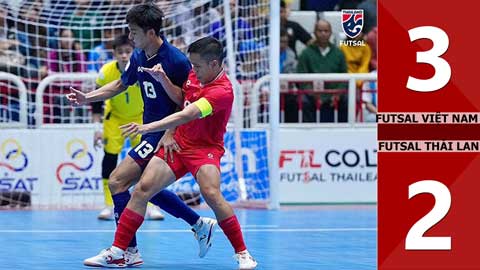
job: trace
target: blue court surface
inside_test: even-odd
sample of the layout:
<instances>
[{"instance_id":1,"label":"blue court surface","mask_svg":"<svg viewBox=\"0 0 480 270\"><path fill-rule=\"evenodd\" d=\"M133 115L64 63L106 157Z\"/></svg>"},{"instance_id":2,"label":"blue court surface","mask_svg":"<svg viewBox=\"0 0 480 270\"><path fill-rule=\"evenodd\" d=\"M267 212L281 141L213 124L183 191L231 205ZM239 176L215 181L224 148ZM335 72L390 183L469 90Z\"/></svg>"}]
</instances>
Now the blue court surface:
<instances>
[{"instance_id":1,"label":"blue court surface","mask_svg":"<svg viewBox=\"0 0 480 270\"><path fill-rule=\"evenodd\" d=\"M278 211L237 209L236 213L242 226L247 247L259 263L258 269L285 269L372 270L376 269L377 239L377 219L376 206L317 206L315 207L285 207ZM114 222L96 220L97 211L54 211L0 210L0 269L47 269L51 270L96 269L83 266L82 262L85 258L96 255L102 249L110 246L113 240L114 230ZM236 263L232 257L233 250L221 230L217 230L212 248L204 259L198 258L198 246L188 225L182 221L167 215L165 221L145 221L137 235L140 250L146 263L138 269L190 269L195 270L236 269ZM207 209L199 209L199 214L206 216L213 216L213 212Z\"/></svg>"}]
</instances>

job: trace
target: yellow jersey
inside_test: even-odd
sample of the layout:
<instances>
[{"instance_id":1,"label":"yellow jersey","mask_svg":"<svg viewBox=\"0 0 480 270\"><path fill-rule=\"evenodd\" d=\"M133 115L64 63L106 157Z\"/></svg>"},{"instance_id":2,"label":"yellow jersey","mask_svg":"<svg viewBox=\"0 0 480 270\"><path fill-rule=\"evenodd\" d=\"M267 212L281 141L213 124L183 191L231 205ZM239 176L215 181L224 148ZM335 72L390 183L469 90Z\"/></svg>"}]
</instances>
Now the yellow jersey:
<instances>
[{"instance_id":1,"label":"yellow jersey","mask_svg":"<svg viewBox=\"0 0 480 270\"><path fill-rule=\"evenodd\" d=\"M127 90L120 94L105 101L104 114L105 117L110 114L122 119L128 120L131 119L137 119L142 117L144 106L140 88L137 82L135 84L128 87ZM111 82L121 78L121 72L117 65L117 61L114 60L102 66L96 82L99 86L103 86Z\"/></svg>"}]
</instances>

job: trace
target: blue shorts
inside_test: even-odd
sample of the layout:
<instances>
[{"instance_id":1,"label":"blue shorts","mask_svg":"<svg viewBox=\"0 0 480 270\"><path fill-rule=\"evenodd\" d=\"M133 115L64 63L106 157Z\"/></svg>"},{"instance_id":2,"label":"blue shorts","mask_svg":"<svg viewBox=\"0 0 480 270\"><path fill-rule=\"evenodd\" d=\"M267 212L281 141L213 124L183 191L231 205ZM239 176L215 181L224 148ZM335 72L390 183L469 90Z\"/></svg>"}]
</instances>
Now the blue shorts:
<instances>
[{"instance_id":1,"label":"blue shorts","mask_svg":"<svg viewBox=\"0 0 480 270\"><path fill-rule=\"evenodd\" d=\"M142 171L145 168L149 161L154 155L154 152L160 140L164 133L165 132L150 134L143 135L139 144L132 148L129 152L129 156L133 158L137 164L141 167Z\"/></svg>"}]
</instances>

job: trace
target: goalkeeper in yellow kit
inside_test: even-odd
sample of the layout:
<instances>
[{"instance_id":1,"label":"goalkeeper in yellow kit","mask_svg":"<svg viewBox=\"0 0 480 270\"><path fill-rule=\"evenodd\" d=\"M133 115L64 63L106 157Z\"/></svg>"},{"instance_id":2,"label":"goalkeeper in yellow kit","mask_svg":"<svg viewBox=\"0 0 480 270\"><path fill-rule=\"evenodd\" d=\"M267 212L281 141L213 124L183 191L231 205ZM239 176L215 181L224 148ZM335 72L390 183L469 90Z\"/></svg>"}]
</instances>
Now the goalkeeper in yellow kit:
<instances>
[{"instance_id":1,"label":"goalkeeper in yellow kit","mask_svg":"<svg viewBox=\"0 0 480 270\"><path fill-rule=\"evenodd\" d=\"M117 165L118 155L121 151L125 140L121 133L119 126L132 122L142 124L143 106L143 102L140 88L137 82L121 94L111 98L105 101L103 116L103 134L101 129L102 102L92 103L93 118L93 122L97 124L94 139L95 147L100 147L103 142L104 149L104 156L102 162L102 173L105 202L105 207L100 213L98 218L102 220L113 220L113 203L111 194L108 185L108 178ZM134 46L127 34L116 37L113 43L113 51L114 60L102 66L97 79L96 80L97 88L105 85L120 78L126 67L134 49ZM147 209L146 218L163 221L164 217L157 206L150 204ZM130 137L132 147L140 143L141 136Z\"/></svg>"}]
</instances>

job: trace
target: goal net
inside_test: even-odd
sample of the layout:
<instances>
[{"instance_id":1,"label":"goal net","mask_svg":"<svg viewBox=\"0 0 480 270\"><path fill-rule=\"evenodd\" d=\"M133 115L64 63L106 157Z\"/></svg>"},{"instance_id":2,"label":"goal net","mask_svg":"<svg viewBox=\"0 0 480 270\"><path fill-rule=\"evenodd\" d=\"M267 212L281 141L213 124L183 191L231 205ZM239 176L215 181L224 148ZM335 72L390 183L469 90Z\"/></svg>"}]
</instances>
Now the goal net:
<instances>
[{"instance_id":1,"label":"goal net","mask_svg":"<svg viewBox=\"0 0 480 270\"><path fill-rule=\"evenodd\" d=\"M267 152L268 134L266 130L249 129L253 111L260 116L267 108L260 103L252 104L252 100L265 100L266 92L252 93L253 83L263 75L268 74L269 18L269 0L192 0L149 1L105 0L99 1L79 0L72 1L51 0L47 1L10 1L6 4L0 4L0 44L2 48L0 70L19 77L26 86L26 101L24 123L35 130L59 130L88 125L91 121L91 106L72 108L64 98L71 85L87 92L94 89L96 75L101 66L112 59L111 43L116 35L129 32L125 20L127 11L136 3L153 2L164 11L165 16L162 34L175 46L185 53L188 44L205 35L211 35L219 39L225 46L225 55L234 59L235 66L227 66L228 71L238 83L236 91L236 104L225 140L226 152L222 160L222 192L228 201L249 206L266 205L270 197L269 188ZM28 188L0 183L0 190L5 202L10 200L4 196L19 196L16 192L25 192L32 195L32 206L38 201L48 207L74 207L68 199L56 200L56 195L66 198L65 182L58 190L41 188L52 183L59 184L53 171L52 176L39 176L37 181ZM0 123L21 122L18 87L0 76ZM92 199L92 194L101 194L102 185L90 184L71 193L73 204L77 202L82 207L100 207L103 199ZM188 175L170 187L178 194L191 198L197 198L199 189L192 176ZM95 165L84 171L75 171L75 166L62 170L67 175L74 175L84 179L97 179L100 175L101 155L93 155ZM94 152L89 134L83 138L70 138L66 141L79 140L86 142L82 147L85 153ZM0 166L0 174L17 179L24 177L21 172L10 172L6 166ZM72 156L75 152L73 148L70 155L61 153L64 162L75 163L80 155ZM9 164L9 157L2 151L0 158L0 164ZM27 137L17 143L28 145L35 139ZM226 15L230 16L233 34L229 37L228 22ZM13 138L2 132L0 142ZM67 142L57 147L65 152ZM50 163L51 170L55 171L58 166ZM73 133L65 131L64 136L69 137ZM227 44L232 44L232 51L227 50ZM29 157L35 158L36 153L28 153ZM224 1L230 10L227 15Z\"/></svg>"}]
</instances>

